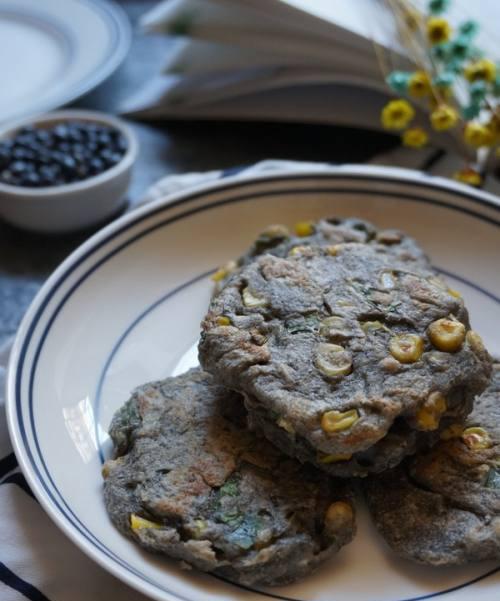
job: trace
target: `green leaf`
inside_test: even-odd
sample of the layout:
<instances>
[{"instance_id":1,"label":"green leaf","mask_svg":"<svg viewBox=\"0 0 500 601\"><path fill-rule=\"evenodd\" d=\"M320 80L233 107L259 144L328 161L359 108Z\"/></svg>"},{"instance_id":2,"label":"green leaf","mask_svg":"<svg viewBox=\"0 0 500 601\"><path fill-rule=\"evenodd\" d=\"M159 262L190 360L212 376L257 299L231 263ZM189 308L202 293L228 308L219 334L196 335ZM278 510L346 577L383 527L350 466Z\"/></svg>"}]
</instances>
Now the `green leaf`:
<instances>
[{"instance_id":1,"label":"green leaf","mask_svg":"<svg viewBox=\"0 0 500 601\"><path fill-rule=\"evenodd\" d=\"M495 96L500 96L500 75L498 75L495 79L492 86L492 91Z\"/></svg>"},{"instance_id":2,"label":"green leaf","mask_svg":"<svg viewBox=\"0 0 500 601\"><path fill-rule=\"evenodd\" d=\"M446 11L449 7L450 0L429 0L428 5L428 9L431 14L437 15L441 14Z\"/></svg>"},{"instance_id":3,"label":"green leaf","mask_svg":"<svg viewBox=\"0 0 500 601\"><path fill-rule=\"evenodd\" d=\"M450 46L451 54L452 58L456 60L461 61L465 60L470 54L470 39L465 36L460 36L451 42L451 48Z\"/></svg>"},{"instance_id":4,"label":"green leaf","mask_svg":"<svg viewBox=\"0 0 500 601\"><path fill-rule=\"evenodd\" d=\"M436 87L441 88L447 88L451 87L454 83L456 78L456 74L444 71L438 75L433 79L433 83Z\"/></svg>"},{"instance_id":5,"label":"green leaf","mask_svg":"<svg viewBox=\"0 0 500 601\"><path fill-rule=\"evenodd\" d=\"M471 120L478 116L481 110L481 109L480 105L476 103L472 103L462 109L462 113L463 117L467 120Z\"/></svg>"},{"instance_id":6,"label":"green leaf","mask_svg":"<svg viewBox=\"0 0 500 601\"><path fill-rule=\"evenodd\" d=\"M434 45L431 49L431 53L434 58L440 61L446 62L445 61L449 60L450 56L450 52L451 48L449 42Z\"/></svg>"},{"instance_id":7,"label":"green leaf","mask_svg":"<svg viewBox=\"0 0 500 601\"><path fill-rule=\"evenodd\" d=\"M392 71L386 79L387 84L395 91L401 94L406 93L408 88L408 84L411 74L406 72L398 71Z\"/></svg>"},{"instance_id":8,"label":"green leaf","mask_svg":"<svg viewBox=\"0 0 500 601\"><path fill-rule=\"evenodd\" d=\"M479 25L476 21L472 20L468 20L459 25L459 32L463 35L470 37L474 36L478 33L479 29Z\"/></svg>"}]
</instances>

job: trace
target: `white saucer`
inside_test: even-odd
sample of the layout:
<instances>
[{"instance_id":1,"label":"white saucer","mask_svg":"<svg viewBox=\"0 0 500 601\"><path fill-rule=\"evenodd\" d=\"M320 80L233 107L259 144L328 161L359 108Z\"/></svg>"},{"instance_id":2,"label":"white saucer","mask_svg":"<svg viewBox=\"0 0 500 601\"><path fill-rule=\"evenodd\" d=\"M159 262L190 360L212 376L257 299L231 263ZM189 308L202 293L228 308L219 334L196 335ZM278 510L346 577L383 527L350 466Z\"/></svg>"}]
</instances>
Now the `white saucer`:
<instances>
[{"instance_id":1,"label":"white saucer","mask_svg":"<svg viewBox=\"0 0 500 601\"><path fill-rule=\"evenodd\" d=\"M53 109L67 103L95 87L118 66L128 51L131 36L130 25L126 16L119 6L108 0L0 0L0 122Z\"/></svg>"}]
</instances>

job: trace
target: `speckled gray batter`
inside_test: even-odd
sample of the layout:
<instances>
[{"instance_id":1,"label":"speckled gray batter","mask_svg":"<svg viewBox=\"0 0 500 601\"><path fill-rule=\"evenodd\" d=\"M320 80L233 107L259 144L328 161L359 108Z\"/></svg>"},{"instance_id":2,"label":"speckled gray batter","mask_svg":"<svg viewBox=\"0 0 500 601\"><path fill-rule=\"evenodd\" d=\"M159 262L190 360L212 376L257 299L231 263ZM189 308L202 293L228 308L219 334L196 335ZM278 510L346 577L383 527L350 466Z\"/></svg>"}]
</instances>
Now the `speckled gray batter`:
<instances>
[{"instance_id":1,"label":"speckled gray batter","mask_svg":"<svg viewBox=\"0 0 500 601\"><path fill-rule=\"evenodd\" d=\"M341 243L335 247L308 247L285 258L263 255L233 275L219 295L214 298L203 324L199 349L201 365L224 385L244 394L253 423L286 452L304 458L303 449L309 448L307 459L336 475L360 475L393 465L405 454L399 452L389 460L362 466L357 460L391 431L420 429L415 419L418 411L434 392L446 397L447 410L440 422L441 428L469 413L475 395L483 391L489 381L490 359L484 348L473 347L466 339L456 352L442 352L431 343L428 332L431 323L451 316L469 330L468 315L462 300L447 288L428 264L403 253L399 257L394 251L394 244ZM352 361L352 370L347 375L328 377L318 369L318 350L323 343L341 345ZM423 341L423 355L413 363L400 363L389 351L393 337L404 334L418 335ZM346 412L355 409L360 417L353 426L338 432L325 432L321 425L323 414L330 411ZM343 318L343 327L324 333L321 328L324 319L333 315ZM323 464L324 454L353 457L349 460ZM407 452L413 452L415 448L411 443ZM285 431L279 437L277 427Z\"/></svg>"},{"instance_id":2,"label":"speckled gray batter","mask_svg":"<svg viewBox=\"0 0 500 601\"><path fill-rule=\"evenodd\" d=\"M277 585L297 580L310 572L321 562L335 553L352 539L355 529L350 489L344 481L335 481L284 456L263 439L259 439L246 429L243 406L232 393L214 384L211 377L198 368L182 376L148 384L136 390L129 402L114 416L110 432L118 456L104 465L104 499L111 519L122 532L149 550L162 553L202 570L212 572L248 585ZM131 514L145 518L157 526L136 529L131 526ZM334 502L348 512L333 520L327 517Z\"/></svg>"},{"instance_id":3,"label":"speckled gray batter","mask_svg":"<svg viewBox=\"0 0 500 601\"><path fill-rule=\"evenodd\" d=\"M370 244L384 243L398 259L415 261L428 264L428 259L422 249L417 245L413 239L398 230L378 228L369 222L356 218L346 218L332 217L319 220L311 224L311 235L299 236L291 232L286 226L280 225L270 226L261 233L246 252L235 261L227 264L227 273L223 276L225 269L221 270L221 279L216 282L215 293L220 292L231 276L263 254L269 254L279 257L287 257L292 249L303 246L319 246L332 245L347 242L356 242Z\"/></svg>"},{"instance_id":4,"label":"speckled gray batter","mask_svg":"<svg viewBox=\"0 0 500 601\"><path fill-rule=\"evenodd\" d=\"M494 366L492 384L477 400L473 411L467 419L465 428L480 426L487 432L491 440L491 445L483 449L471 449L460 437L438 443L431 451L407 460L402 466L377 478L369 478L364 483L366 498L374 520L381 534L396 553L420 563L444 566L500 557L500 364Z\"/></svg>"}]
</instances>

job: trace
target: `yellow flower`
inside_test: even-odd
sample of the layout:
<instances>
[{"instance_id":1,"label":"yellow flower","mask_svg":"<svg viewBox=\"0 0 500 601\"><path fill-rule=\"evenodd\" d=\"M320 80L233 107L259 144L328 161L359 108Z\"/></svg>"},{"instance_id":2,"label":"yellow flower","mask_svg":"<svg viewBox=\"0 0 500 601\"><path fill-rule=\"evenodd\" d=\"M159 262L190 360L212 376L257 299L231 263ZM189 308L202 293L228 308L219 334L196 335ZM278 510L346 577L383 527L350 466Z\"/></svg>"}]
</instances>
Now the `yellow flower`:
<instances>
[{"instance_id":1,"label":"yellow flower","mask_svg":"<svg viewBox=\"0 0 500 601\"><path fill-rule=\"evenodd\" d=\"M496 71L496 66L494 62L488 59L480 59L469 64L465 67L464 74L467 80L471 82L479 80L485 80L492 83L495 79Z\"/></svg>"},{"instance_id":2,"label":"yellow flower","mask_svg":"<svg viewBox=\"0 0 500 601\"><path fill-rule=\"evenodd\" d=\"M457 122L458 118L458 114L456 110L450 106L445 104L441 104L431 113L430 117L431 123L433 128L438 131L442 131L447 130L453 127Z\"/></svg>"},{"instance_id":3,"label":"yellow flower","mask_svg":"<svg viewBox=\"0 0 500 601\"><path fill-rule=\"evenodd\" d=\"M443 43L448 41L450 37L451 33L451 28L447 20L441 17L430 17L427 21L427 35L429 42L433 45Z\"/></svg>"},{"instance_id":4,"label":"yellow flower","mask_svg":"<svg viewBox=\"0 0 500 601\"><path fill-rule=\"evenodd\" d=\"M421 148L427 144L428 140L428 134L422 128L418 127L415 127L408 129L404 132L402 137L403 145L414 148Z\"/></svg>"},{"instance_id":5,"label":"yellow flower","mask_svg":"<svg viewBox=\"0 0 500 601\"><path fill-rule=\"evenodd\" d=\"M403 99L397 99L389 102L382 110L381 119L383 126L387 129L404 129L415 116L415 111L409 102Z\"/></svg>"},{"instance_id":6,"label":"yellow flower","mask_svg":"<svg viewBox=\"0 0 500 601\"><path fill-rule=\"evenodd\" d=\"M466 124L464 132L464 138L467 143L472 146L478 148L484 146L488 146L492 145L494 141L494 137L492 132L485 126L478 123L470 122Z\"/></svg>"},{"instance_id":7,"label":"yellow flower","mask_svg":"<svg viewBox=\"0 0 500 601\"><path fill-rule=\"evenodd\" d=\"M431 81L429 75L424 71L416 71L410 78L408 84L408 91L411 96L418 97L422 97L428 95L431 91Z\"/></svg>"},{"instance_id":8,"label":"yellow flower","mask_svg":"<svg viewBox=\"0 0 500 601\"><path fill-rule=\"evenodd\" d=\"M464 168L454 174L454 179L466 184L474 186L479 186L482 180L481 176L478 172L471 168Z\"/></svg>"}]
</instances>

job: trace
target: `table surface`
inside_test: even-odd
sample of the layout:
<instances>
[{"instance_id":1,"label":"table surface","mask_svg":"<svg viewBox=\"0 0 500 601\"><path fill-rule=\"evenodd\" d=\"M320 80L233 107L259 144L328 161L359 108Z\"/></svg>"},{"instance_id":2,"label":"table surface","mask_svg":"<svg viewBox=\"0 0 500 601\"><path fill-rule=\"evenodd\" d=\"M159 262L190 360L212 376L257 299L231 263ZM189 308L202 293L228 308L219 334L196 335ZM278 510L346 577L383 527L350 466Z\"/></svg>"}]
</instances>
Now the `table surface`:
<instances>
[{"instance_id":1,"label":"table surface","mask_svg":"<svg viewBox=\"0 0 500 601\"><path fill-rule=\"evenodd\" d=\"M135 203L150 184L165 174L215 169L247 164L268 158L331 162L364 162L377 153L395 146L398 142L394 136L354 129L295 124L204 122L156 122L131 124L139 139L141 148L129 193L129 203ZM63 236L43 236L21 231L0 222L0 346L14 334L23 315L40 286L63 259L94 232L89 231ZM132 21L134 35L130 53L120 68L105 82L72 106L116 113L122 101L151 77L158 73L173 43L164 36L144 36L137 30L138 17L156 2L152 0L122 0L122 5Z\"/></svg>"}]
</instances>

